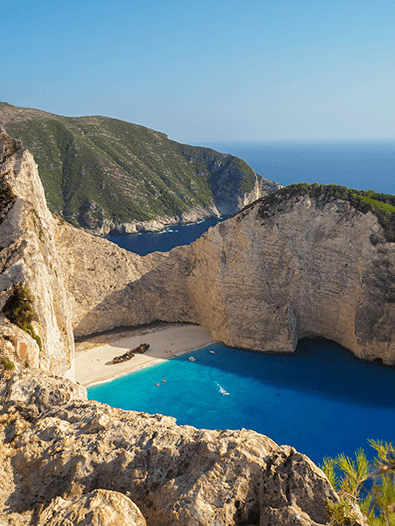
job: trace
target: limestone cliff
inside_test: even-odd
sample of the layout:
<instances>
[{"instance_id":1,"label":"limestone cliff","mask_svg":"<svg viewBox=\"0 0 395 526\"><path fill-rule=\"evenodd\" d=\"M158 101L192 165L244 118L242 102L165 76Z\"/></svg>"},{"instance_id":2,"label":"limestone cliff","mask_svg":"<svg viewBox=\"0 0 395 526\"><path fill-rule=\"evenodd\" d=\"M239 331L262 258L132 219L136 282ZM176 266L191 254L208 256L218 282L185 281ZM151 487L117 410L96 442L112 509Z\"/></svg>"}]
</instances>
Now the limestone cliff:
<instances>
[{"instance_id":1,"label":"limestone cliff","mask_svg":"<svg viewBox=\"0 0 395 526\"><path fill-rule=\"evenodd\" d=\"M258 201L234 217L218 224L189 246L178 247L167 253L154 253L141 258L104 241L76 231L69 225L58 223L57 245L65 265L64 269L73 304L73 326L77 336L91 333L123 325L136 325L158 320L195 322L209 328L213 336L231 346L267 351L293 352L299 338L306 336L321 336L336 341L363 359L380 359L387 364L395 364L395 243L387 241L385 233L376 216L358 211L349 203L341 199L310 196L306 194L273 199L270 208L265 199Z\"/></svg>"},{"instance_id":2,"label":"limestone cliff","mask_svg":"<svg viewBox=\"0 0 395 526\"><path fill-rule=\"evenodd\" d=\"M0 260L1 267L0 282L0 326L1 330L0 343L1 353L12 362L18 361L32 367L39 367L45 371L72 377L74 361L74 344L65 287L60 269L61 265L55 243L54 220L46 205L43 188L37 170L37 166L31 154L22 148L21 143L14 141L2 132L0 139Z\"/></svg>"},{"instance_id":3,"label":"limestone cliff","mask_svg":"<svg viewBox=\"0 0 395 526\"><path fill-rule=\"evenodd\" d=\"M0 254L1 358L15 362L15 374L0 372L0 525L53 526L79 524L130 526L315 526L326 524L325 501L339 499L320 469L290 446L279 446L265 436L247 430L229 431L198 430L190 426L177 426L173 418L119 410L87 399L83 387L59 376L45 375L45 371L72 377L73 354L72 325L77 336L121 325L137 325L157 320L198 322L209 327L215 336L230 344L265 350L292 350L297 338L307 334L322 334L347 344L356 352L368 349L364 357L382 356L387 362L393 359L393 334L384 324L393 323L392 299L393 245L388 243L375 217L356 213L343 201L320 202L309 198L289 199L268 211L262 201L212 229L193 245L142 257L127 252L105 240L91 236L52 216L47 209L35 162L21 144L2 134L0 138ZM359 513L358 525L366 524Z\"/></svg>"},{"instance_id":4,"label":"limestone cliff","mask_svg":"<svg viewBox=\"0 0 395 526\"><path fill-rule=\"evenodd\" d=\"M252 431L200 430L190 426L176 426L174 418L120 410L95 402L88 402L83 388L63 379L45 376L40 372L25 371L0 384L0 416L3 430L0 471L0 523L20 526L30 524L49 526L85 524L128 526L170 526L292 526L315 526L326 524L325 507L327 499L337 502L338 498L323 473L306 457L288 446L278 446L271 439ZM358 524L365 524L361 516Z\"/></svg>"}]
</instances>

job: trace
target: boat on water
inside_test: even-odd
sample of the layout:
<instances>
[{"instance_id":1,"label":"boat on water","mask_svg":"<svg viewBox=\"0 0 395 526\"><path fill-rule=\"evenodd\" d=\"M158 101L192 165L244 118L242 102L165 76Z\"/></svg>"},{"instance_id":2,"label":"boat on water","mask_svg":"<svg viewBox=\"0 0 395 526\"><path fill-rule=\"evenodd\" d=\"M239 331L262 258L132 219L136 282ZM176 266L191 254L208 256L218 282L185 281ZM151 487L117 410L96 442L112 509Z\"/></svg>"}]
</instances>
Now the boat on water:
<instances>
[{"instance_id":1,"label":"boat on water","mask_svg":"<svg viewBox=\"0 0 395 526\"><path fill-rule=\"evenodd\" d=\"M219 392L224 395L229 395L230 393L228 392L221 386L217 383L217 385L219 388Z\"/></svg>"}]
</instances>

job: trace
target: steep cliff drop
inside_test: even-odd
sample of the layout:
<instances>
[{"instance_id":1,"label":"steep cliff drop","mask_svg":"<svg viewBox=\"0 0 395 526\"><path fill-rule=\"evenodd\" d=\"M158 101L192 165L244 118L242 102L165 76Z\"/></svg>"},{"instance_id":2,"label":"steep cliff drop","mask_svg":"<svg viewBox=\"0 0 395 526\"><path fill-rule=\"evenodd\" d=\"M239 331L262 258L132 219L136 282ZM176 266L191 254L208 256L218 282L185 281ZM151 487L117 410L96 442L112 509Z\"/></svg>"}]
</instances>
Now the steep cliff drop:
<instances>
[{"instance_id":1,"label":"steep cliff drop","mask_svg":"<svg viewBox=\"0 0 395 526\"><path fill-rule=\"evenodd\" d=\"M66 223L58 223L57 246L62 256L66 283L73 299L73 324L76 335L84 335L123 325L137 325L158 320L193 322L209 328L213 337L231 346L266 351L293 352L299 338L307 336L320 336L336 341L364 360L380 359L387 364L395 364L395 243L389 239L377 216L369 211L356 210L354 204L332 195L330 189L319 195L310 195L304 187L284 188L271 196L257 201L233 217L215 226L189 246L178 247L167 253L153 253L142 258L101 240L77 231Z\"/></svg>"},{"instance_id":2,"label":"steep cliff drop","mask_svg":"<svg viewBox=\"0 0 395 526\"><path fill-rule=\"evenodd\" d=\"M0 525L56 526L67 524L93 524L109 526L282 526L315 526L327 524L326 502L339 500L322 471L307 458L289 446L278 446L268 438L252 431L199 430L190 426L177 426L172 417L118 410L86 399L86 390L64 376L72 376L73 356L72 323L78 335L124 324L139 324L157 320L202 322L227 342L265 349L291 350L298 335L321 330L321 326L310 328L299 311L302 300L284 289L278 299L269 295L296 279L292 232L276 252L278 224L284 229L294 218L286 205L283 219L277 215L264 219L260 203L209 232L191 247L180 247L167 254L156 253L142 258L54 219L48 211L33 158L21 145L2 133L0 140L1 225L0 232L2 271L0 277L1 323L0 430ZM307 225L311 222L306 199L293 204ZM384 250L381 231L374 218L369 218L369 226L357 230L366 233L372 228ZM257 281L268 276L280 284L264 285ZM357 507L357 526L366 524ZM382 307L382 319L393 312ZM273 229L272 246L266 239ZM14 362L14 371L4 365ZM248 323L251 331L242 328Z\"/></svg>"},{"instance_id":3,"label":"steep cliff drop","mask_svg":"<svg viewBox=\"0 0 395 526\"><path fill-rule=\"evenodd\" d=\"M45 371L72 378L74 362L74 343L65 287L60 269L59 256L55 245L54 220L46 205L44 193L33 156L18 143L2 132L0 139L0 260L1 267L0 284L0 321L2 346L6 354L10 354L11 361L16 360L30 367L38 367Z\"/></svg>"}]
</instances>

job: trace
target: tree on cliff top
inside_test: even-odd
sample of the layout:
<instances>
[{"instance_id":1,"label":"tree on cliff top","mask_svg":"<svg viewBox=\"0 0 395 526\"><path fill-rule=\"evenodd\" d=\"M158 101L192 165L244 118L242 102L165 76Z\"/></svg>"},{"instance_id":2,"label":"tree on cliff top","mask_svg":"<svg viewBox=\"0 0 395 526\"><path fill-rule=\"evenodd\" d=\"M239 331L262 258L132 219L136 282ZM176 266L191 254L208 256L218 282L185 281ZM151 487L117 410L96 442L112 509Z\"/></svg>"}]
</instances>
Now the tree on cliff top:
<instances>
[{"instance_id":1,"label":"tree on cliff top","mask_svg":"<svg viewBox=\"0 0 395 526\"><path fill-rule=\"evenodd\" d=\"M359 505L362 512L367 518L370 526L395 526L395 446L391 443L369 440L370 445L376 450L377 456L373 462L369 463L363 450L358 449L355 460L351 459L343 454L339 454L335 459L325 457L322 468L340 498L340 503L327 502L327 513L331 526L353 526L357 516L352 512L355 504Z\"/></svg>"}]
</instances>

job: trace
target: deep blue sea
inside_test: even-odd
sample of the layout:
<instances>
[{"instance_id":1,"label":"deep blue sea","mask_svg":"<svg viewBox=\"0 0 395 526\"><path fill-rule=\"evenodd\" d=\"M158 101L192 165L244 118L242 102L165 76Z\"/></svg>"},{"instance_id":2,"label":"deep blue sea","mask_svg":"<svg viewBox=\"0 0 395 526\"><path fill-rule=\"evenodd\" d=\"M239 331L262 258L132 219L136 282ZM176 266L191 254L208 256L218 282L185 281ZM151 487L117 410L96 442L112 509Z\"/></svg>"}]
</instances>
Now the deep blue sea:
<instances>
[{"instance_id":1,"label":"deep blue sea","mask_svg":"<svg viewBox=\"0 0 395 526\"><path fill-rule=\"evenodd\" d=\"M194 224L177 226L173 226L163 232L157 233L136 234L122 235L114 235L110 234L105 238L125 249L143 256L154 251L161 251L166 252L177 246L189 244L201 236L211 226L215 225L218 221L214 219L210 219Z\"/></svg>"},{"instance_id":2,"label":"deep blue sea","mask_svg":"<svg viewBox=\"0 0 395 526\"><path fill-rule=\"evenodd\" d=\"M360 360L336 343L324 340L301 340L294 354L285 355L267 354L229 348L221 344L216 344L105 384L88 388L89 397L117 407L170 415L176 417L179 424L187 424L206 428L231 429L248 428L266 434L280 444L290 444L320 464L324 456L334 456L341 452L351 455L360 446L371 456L373 452L368 445L367 438L395 441L395 368ZM373 189L378 192L395 194L395 141L377 142L292 143L210 143L206 145L226 153L231 153L245 159L258 174L285 185L300 182L338 184L360 189ZM165 233L107 237L121 246L142 255L157 250L167 251L177 245L191 243L216 221L206 221L199 224L176 227ZM192 353L197 362L188 361Z\"/></svg>"},{"instance_id":3,"label":"deep blue sea","mask_svg":"<svg viewBox=\"0 0 395 526\"><path fill-rule=\"evenodd\" d=\"M395 194L395 140L377 141L342 141L254 142L213 142L200 144L214 149L223 153L230 153L245 160L257 173L270 180L286 185L302 182L312 183L345 185L350 188L365 190L372 189L377 192Z\"/></svg>"}]
</instances>

